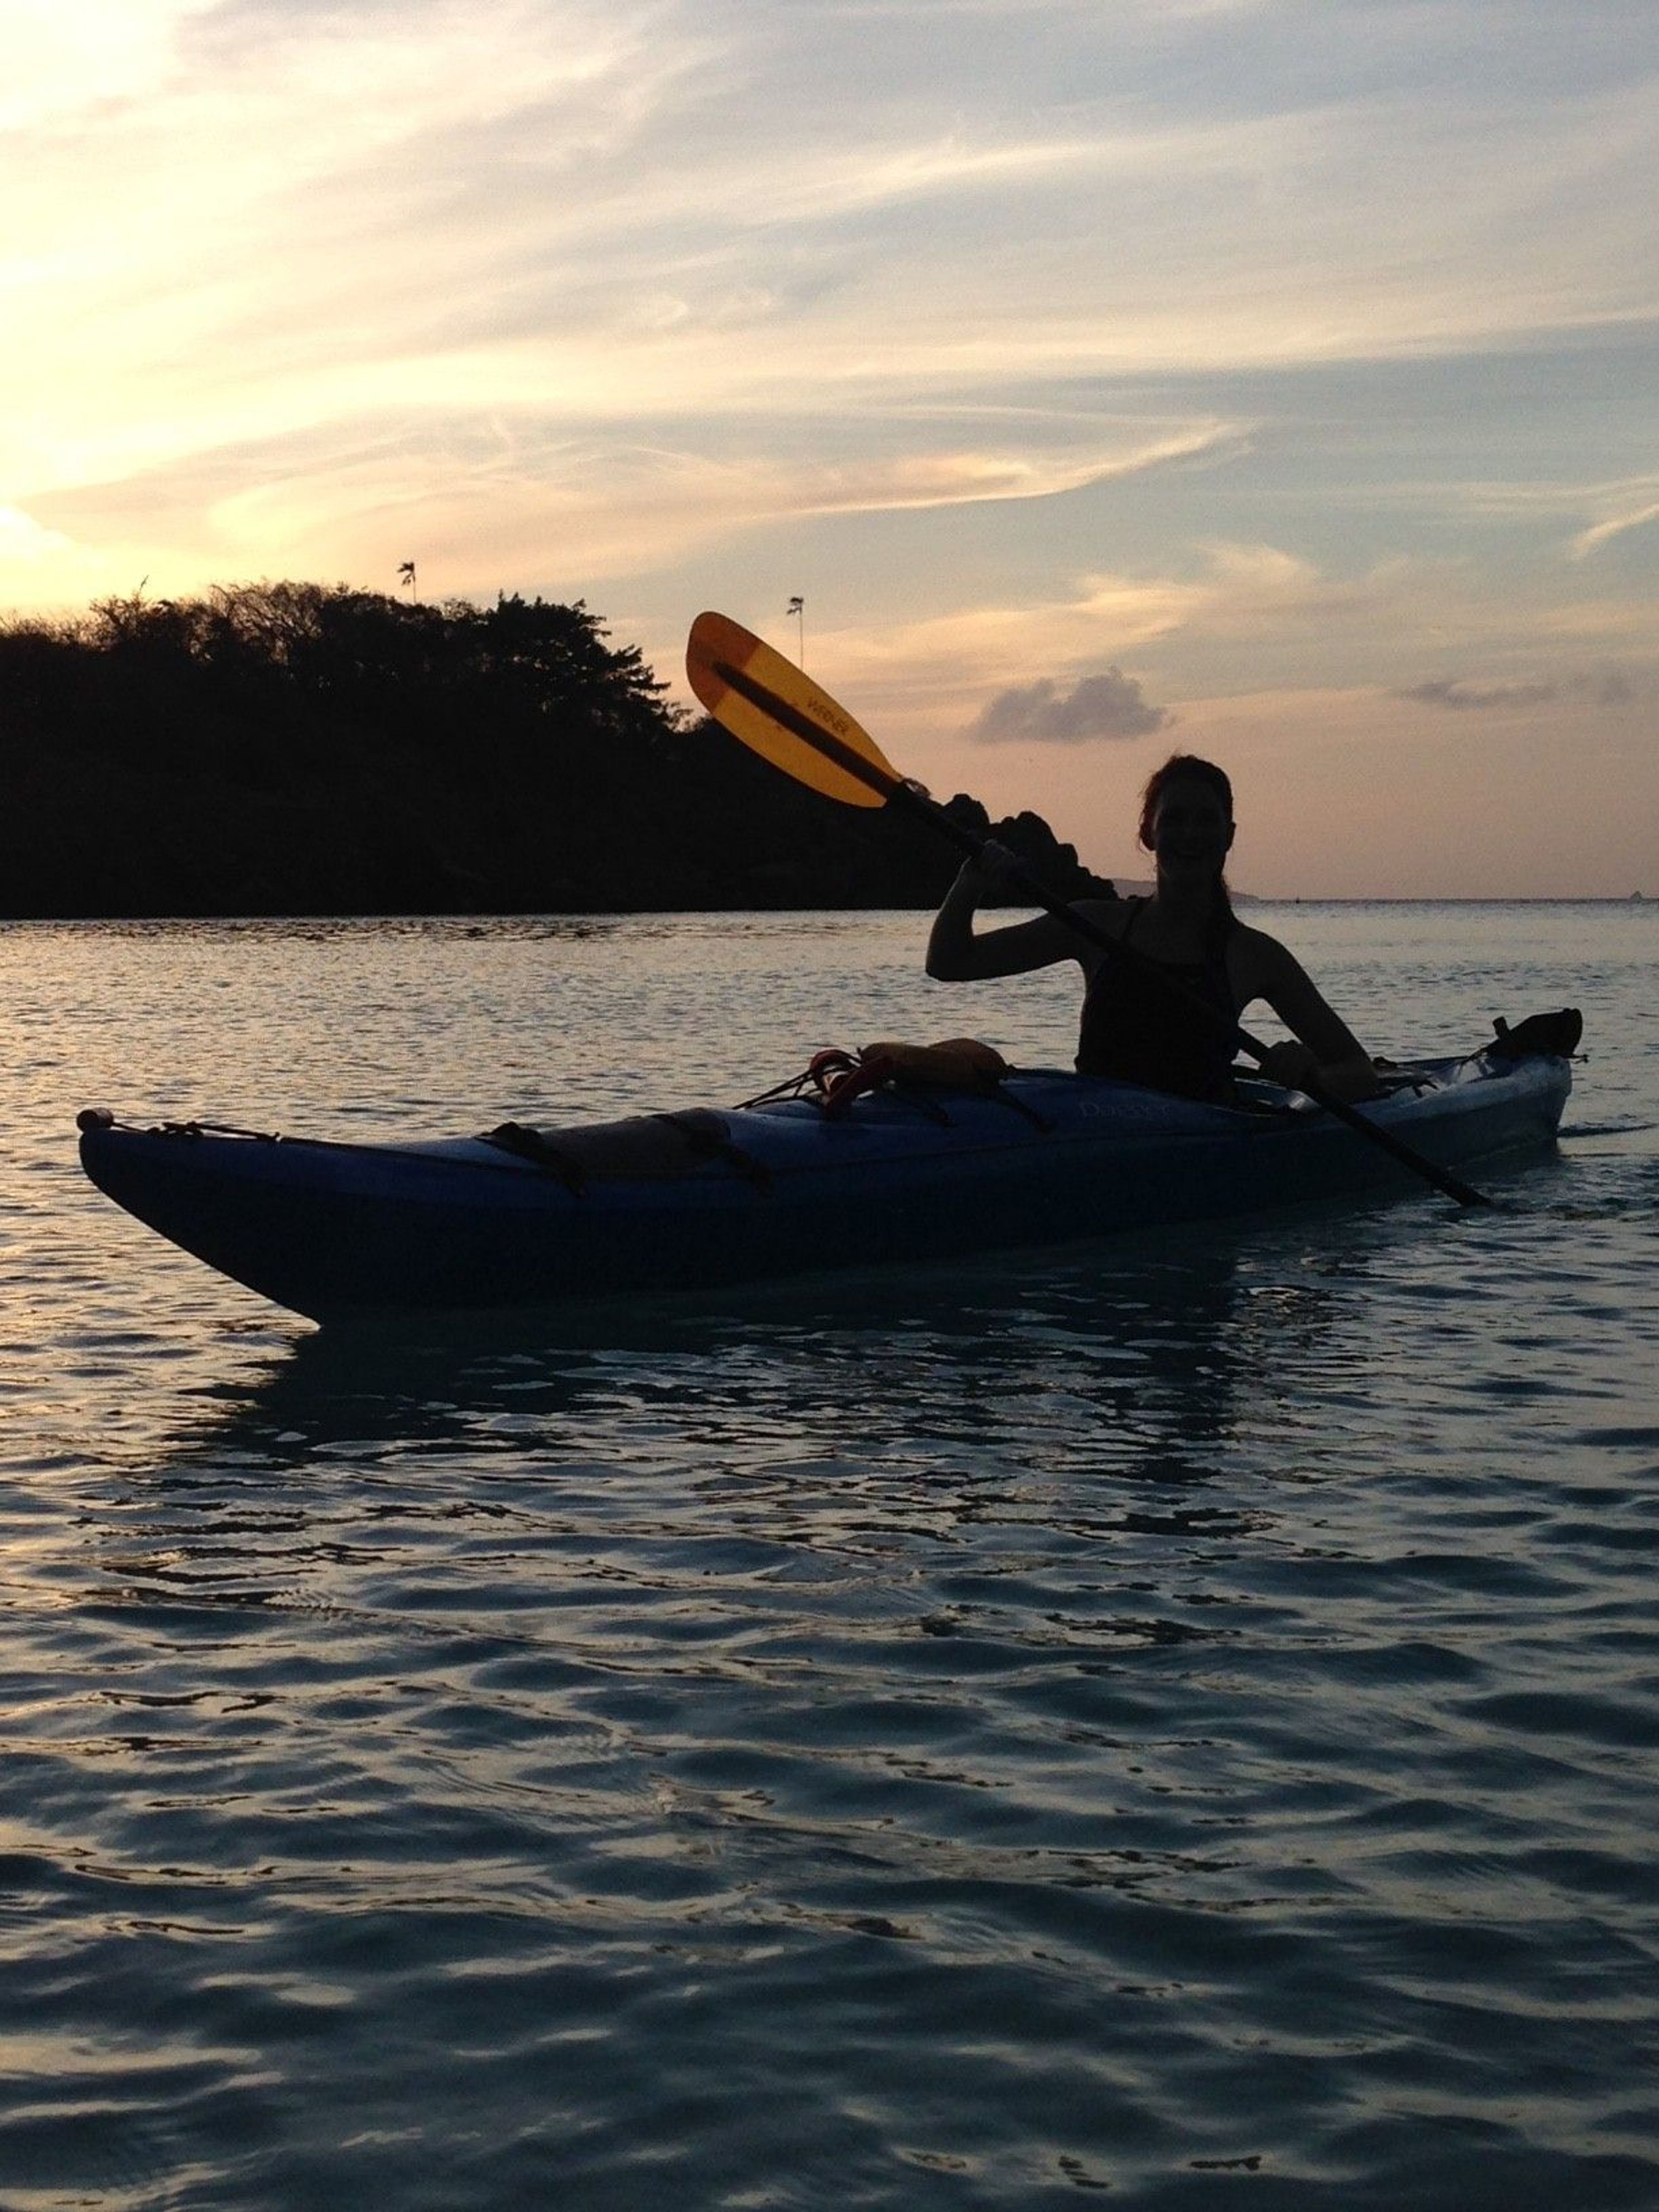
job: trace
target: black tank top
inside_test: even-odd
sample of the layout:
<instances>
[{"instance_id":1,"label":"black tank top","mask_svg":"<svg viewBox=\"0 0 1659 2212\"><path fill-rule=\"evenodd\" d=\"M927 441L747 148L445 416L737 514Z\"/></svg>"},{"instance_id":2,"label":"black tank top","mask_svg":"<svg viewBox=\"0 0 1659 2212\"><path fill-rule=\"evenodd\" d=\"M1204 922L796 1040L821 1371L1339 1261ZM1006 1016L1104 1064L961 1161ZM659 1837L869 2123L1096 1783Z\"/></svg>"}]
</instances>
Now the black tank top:
<instances>
[{"instance_id":1,"label":"black tank top","mask_svg":"<svg viewBox=\"0 0 1659 2212\"><path fill-rule=\"evenodd\" d=\"M1155 975L1146 974L1139 960L1104 958L1089 983L1082 1009L1076 1068L1081 1073L1140 1085L1194 1099L1230 1103L1233 1095L1231 1067L1237 1043L1237 1012L1224 957L1228 930L1199 963L1151 963L1202 1003L1195 1006L1166 990ZM1146 901L1135 900L1121 941L1127 946Z\"/></svg>"}]
</instances>

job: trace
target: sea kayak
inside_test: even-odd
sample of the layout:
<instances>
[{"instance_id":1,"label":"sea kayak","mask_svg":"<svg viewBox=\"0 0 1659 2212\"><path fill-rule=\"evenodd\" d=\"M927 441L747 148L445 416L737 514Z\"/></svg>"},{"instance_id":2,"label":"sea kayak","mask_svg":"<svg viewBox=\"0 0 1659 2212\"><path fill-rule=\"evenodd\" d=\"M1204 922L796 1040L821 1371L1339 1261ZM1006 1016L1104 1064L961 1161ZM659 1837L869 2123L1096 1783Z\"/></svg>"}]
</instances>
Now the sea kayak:
<instances>
[{"instance_id":1,"label":"sea kayak","mask_svg":"<svg viewBox=\"0 0 1659 2212\"><path fill-rule=\"evenodd\" d=\"M1411 1170L1312 1103L1259 1082L1241 1083L1236 1105L1212 1105L1065 1072L1033 1070L955 1085L904 1076L771 1096L742 1107L650 1114L571 1128L532 1129L511 1122L481 1136L381 1143L313 1140L191 1122L138 1128L99 1109L80 1115L82 1164L94 1182L125 1209L178 1246L276 1304L325 1323L368 1314L532 1307L706 1290L838 1267L881 1267L1242 1214L1299 1203L1423 1190ZM1448 1170L1539 1150L1553 1140L1571 1086L1570 1050L1516 1048L1519 1031L1466 1057L1401 1064L1364 1114L1429 1160Z\"/></svg>"}]
</instances>

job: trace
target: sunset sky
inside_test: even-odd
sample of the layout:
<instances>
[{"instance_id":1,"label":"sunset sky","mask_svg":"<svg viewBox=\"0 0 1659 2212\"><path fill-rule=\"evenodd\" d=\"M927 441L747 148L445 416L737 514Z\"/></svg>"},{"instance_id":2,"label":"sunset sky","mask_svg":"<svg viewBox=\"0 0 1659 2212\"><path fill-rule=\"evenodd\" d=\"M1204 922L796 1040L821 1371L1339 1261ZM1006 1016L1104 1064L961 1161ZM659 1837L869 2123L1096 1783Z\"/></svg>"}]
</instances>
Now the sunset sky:
<instances>
[{"instance_id":1,"label":"sunset sky","mask_svg":"<svg viewBox=\"0 0 1659 2212\"><path fill-rule=\"evenodd\" d=\"M99 597L286 576L396 592L410 560L423 599L580 598L676 687L690 619L716 607L797 653L908 774L1046 817L1097 867L1133 874L1133 791L1175 744L1220 757L1238 787L1237 884L1267 895L1659 895L1659 15L1651 0L10 0L0 140L7 342L0 356L0 611L77 611Z\"/></svg>"}]
</instances>

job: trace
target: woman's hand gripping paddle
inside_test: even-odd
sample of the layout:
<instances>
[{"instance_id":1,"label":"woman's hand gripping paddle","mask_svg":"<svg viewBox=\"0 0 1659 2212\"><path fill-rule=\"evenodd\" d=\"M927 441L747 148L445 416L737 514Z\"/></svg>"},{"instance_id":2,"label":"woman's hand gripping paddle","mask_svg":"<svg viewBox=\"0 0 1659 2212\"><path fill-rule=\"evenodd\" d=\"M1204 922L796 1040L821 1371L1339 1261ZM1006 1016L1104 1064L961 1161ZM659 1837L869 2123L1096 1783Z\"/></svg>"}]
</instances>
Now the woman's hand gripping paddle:
<instances>
[{"instance_id":1,"label":"woman's hand gripping paddle","mask_svg":"<svg viewBox=\"0 0 1659 2212\"><path fill-rule=\"evenodd\" d=\"M857 722L799 668L732 619L708 611L692 624L686 665L692 690L712 717L744 744L799 783L842 803L866 807L892 805L920 819L967 854L977 858L989 842L956 820L916 785L901 777ZM1490 1204L1486 1196L1322 1088L1309 1082L1300 1086L1326 1110L1463 1206ZM1159 966L1110 935L1074 908L1056 900L1021 866L1007 874L1032 902L1113 958L1127 959L1158 979L1173 998L1201 1006L1211 1019L1214 1012ZM1269 1048L1242 1029L1236 1029L1236 1046L1259 1064Z\"/></svg>"}]
</instances>

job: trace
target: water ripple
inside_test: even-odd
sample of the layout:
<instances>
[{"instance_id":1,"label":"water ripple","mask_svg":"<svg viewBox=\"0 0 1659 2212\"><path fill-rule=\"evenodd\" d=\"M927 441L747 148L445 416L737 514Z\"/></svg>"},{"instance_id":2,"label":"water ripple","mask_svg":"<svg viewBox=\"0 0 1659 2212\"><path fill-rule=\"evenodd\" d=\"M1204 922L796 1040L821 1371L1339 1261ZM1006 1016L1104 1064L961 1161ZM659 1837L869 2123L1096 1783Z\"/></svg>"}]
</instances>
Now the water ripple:
<instances>
[{"instance_id":1,"label":"water ripple","mask_svg":"<svg viewBox=\"0 0 1659 2212\"><path fill-rule=\"evenodd\" d=\"M17 990L76 1026L77 1055L27 1078L15 1158L0 1179L0 1534L5 2087L0 2093L0 2203L274 2212L338 2203L611 2212L675 2196L696 2207L1056 2208L1090 2191L1154 2212L1257 2201L1278 2212L1468 2212L1534 2203L1646 2212L1659 2200L1652 1748L1659 1727L1651 1579L1659 1457L1650 1288L1659 1173L1640 1056L1600 1046L1583 1135L1472 1224L1424 1201L630 1314L575 1331L310 1333L262 1310L122 1221L75 1179L64 1147L78 1094L295 1127L412 1110L474 1127L477 1067L496 1070L503 1110L620 1110L687 1004L712 1008L709 1095L743 1095L779 1041L911 1027L915 917L829 935L775 916L736 929L690 922L0 933ZM1425 1019L1462 1020L1471 952L1396 914L1388 924ZM1580 941L1528 910L1526 952L1497 979L1519 1012ZM1613 1034L1640 1036L1650 951L1632 939L1626 968L1599 950ZM1316 964L1358 997L1394 988L1339 915ZM1011 994L1007 1042L1035 1059L1049 1013Z\"/></svg>"}]
</instances>

